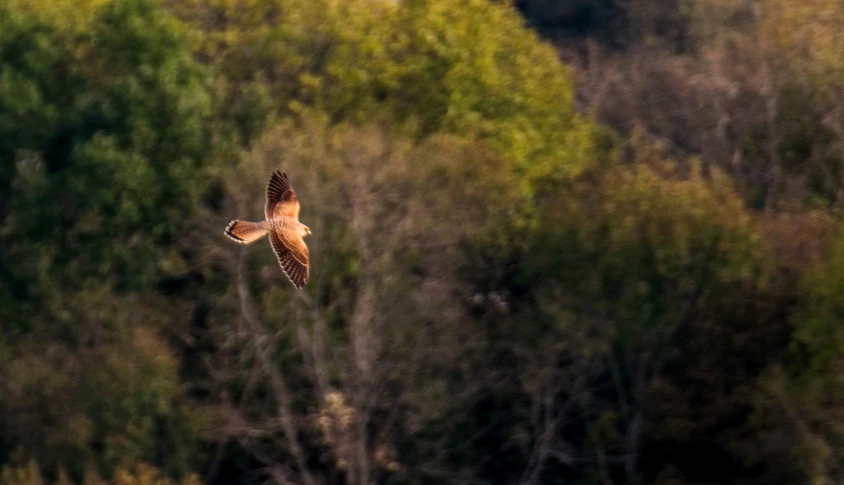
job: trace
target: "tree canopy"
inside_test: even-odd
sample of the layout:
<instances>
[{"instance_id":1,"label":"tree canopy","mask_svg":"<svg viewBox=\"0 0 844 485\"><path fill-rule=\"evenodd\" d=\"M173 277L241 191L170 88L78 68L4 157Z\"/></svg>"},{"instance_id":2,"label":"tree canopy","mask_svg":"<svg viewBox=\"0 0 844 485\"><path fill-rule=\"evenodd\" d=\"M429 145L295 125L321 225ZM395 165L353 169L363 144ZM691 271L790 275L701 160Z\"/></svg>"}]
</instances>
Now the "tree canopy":
<instances>
[{"instance_id":1,"label":"tree canopy","mask_svg":"<svg viewBox=\"0 0 844 485\"><path fill-rule=\"evenodd\" d=\"M11 0L0 6L0 485L393 484L584 484L835 483L841 480L844 430L841 383L844 243L840 219L844 158L841 5L831 0L805 2L697 0L660 7L654 0L560 2L464 0ZM311 280L303 291L291 288L266 241L241 247L222 233L230 219L261 220L268 174L285 169L302 204L301 221L310 227Z\"/></svg>"}]
</instances>

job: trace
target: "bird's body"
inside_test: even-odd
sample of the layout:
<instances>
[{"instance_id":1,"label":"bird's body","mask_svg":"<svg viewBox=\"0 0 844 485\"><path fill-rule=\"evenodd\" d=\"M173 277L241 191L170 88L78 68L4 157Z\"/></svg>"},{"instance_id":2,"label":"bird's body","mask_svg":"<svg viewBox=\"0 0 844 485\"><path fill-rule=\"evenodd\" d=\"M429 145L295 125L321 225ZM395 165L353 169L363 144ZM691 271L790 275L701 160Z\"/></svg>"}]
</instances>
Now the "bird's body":
<instances>
[{"instance_id":1,"label":"bird's body","mask_svg":"<svg viewBox=\"0 0 844 485\"><path fill-rule=\"evenodd\" d=\"M299 203L285 172L272 172L266 191L265 220L260 222L233 221L225 228L225 234L230 238L242 244L250 244L268 234L272 247L283 270L293 284L300 289L307 283L309 276L309 252L304 240L305 236L310 234L309 228L298 220Z\"/></svg>"},{"instance_id":2,"label":"bird's body","mask_svg":"<svg viewBox=\"0 0 844 485\"><path fill-rule=\"evenodd\" d=\"M261 223L266 230L283 231L291 231L296 233L302 238L309 234L306 226L297 220L291 217L282 215L266 221L262 221Z\"/></svg>"}]
</instances>

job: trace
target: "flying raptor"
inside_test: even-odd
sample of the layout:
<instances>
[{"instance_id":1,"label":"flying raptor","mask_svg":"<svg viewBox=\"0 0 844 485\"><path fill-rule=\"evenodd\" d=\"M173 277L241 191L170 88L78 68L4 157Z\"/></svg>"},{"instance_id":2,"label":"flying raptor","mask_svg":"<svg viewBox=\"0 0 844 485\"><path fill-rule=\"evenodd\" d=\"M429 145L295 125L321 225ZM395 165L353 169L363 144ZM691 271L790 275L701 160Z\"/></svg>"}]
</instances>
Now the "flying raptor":
<instances>
[{"instance_id":1,"label":"flying raptor","mask_svg":"<svg viewBox=\"0 0 844 485\"><path fill-rule=\"evenodd\" d=\"M267 235L281 267L294 286L300 289L307 283L309 276L309 252L303 238L311 233L310 228L298 221L300 204L285 172L274 171L271 175L266 190L265 220L260 222L250 222L235 220L229 223L225 229L225 235L237 242L247 245Z\"/></svg>"}]
</instances>

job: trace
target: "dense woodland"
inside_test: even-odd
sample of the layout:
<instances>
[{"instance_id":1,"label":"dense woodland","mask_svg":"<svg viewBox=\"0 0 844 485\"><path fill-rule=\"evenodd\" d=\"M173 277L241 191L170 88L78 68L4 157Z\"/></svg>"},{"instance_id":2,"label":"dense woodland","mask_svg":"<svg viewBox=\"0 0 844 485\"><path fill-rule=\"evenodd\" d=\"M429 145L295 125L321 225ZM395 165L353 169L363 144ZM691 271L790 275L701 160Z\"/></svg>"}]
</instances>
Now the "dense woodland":
<instances>
[{"instance_id":1,"label":"dense woodland","mask_svg":"<svg viewBox=\"0 0 844 485\"><path fill-rule=\"evenodd\" d=\"M1 0L0 22L0 485L519 484L685 485L844 484L844 28L844 2L825 0ZM267 177L275 169L287 170L302 204L301 220L310 227L311 282L300 292L287 281L266 241L240 247L222 234L230 219L260 220Z\"/></svg>"}]
</instances>

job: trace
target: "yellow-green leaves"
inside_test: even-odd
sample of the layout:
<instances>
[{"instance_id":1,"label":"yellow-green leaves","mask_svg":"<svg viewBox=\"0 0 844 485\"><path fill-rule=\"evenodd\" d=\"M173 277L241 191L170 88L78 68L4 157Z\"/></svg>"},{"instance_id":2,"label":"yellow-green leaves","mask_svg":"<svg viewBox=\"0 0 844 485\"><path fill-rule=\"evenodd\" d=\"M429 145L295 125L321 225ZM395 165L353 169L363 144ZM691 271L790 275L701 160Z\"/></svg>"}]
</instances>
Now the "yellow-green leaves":
<instances>
[{"instance_id":1,"label":"yellow-green leaves","mask_svg":"<svg viewBox=\"0 0 844 485\"><path fill-rule=\"evenodd\" d=\"M525 27L517 12L510 7L485 1L432 0L397 2L366 0L335 1L331 0L246 0L227 2L208 0L188 5L176 4L172 8L205 34L201 55L216 56L225 75L242 82L260 79L269 87L281 112L299 111L304 107L323 111L336 121L362 122L375 119L419 127L422 135L443 131L485 140L497 152L512 162L513 168L525 178L527 191L539 180L565 180L592 165L601 152L593 124L574 113L572 80L553 49Z\"/></svg>"},{"instance_id":2,"label":"yellow-green leaves","mask_svg":"<svg viewBox=\"0 0 844 485\"><path fill-rule=\"evenodd\" d=\"M807 297L802 310L795 318L796 330L795 334L796 342L810 351L812 370L822 375L829 371L830 366L837 367L844 359L844 326L841 321L844 316L844 300L841 295L844 294L844 238L839 234L834 239L826 257L814 264L804 277L803 284L806 289Z\"/></svg>"}]
</instances>

